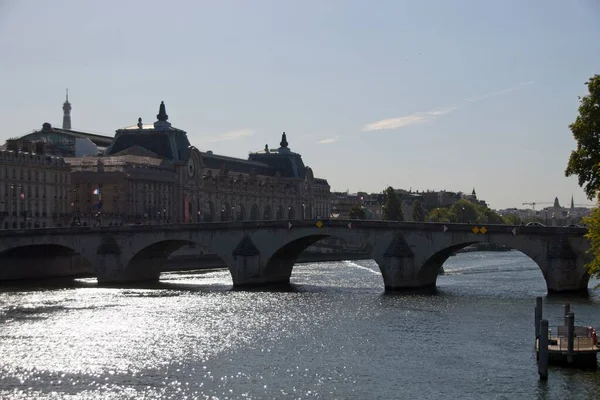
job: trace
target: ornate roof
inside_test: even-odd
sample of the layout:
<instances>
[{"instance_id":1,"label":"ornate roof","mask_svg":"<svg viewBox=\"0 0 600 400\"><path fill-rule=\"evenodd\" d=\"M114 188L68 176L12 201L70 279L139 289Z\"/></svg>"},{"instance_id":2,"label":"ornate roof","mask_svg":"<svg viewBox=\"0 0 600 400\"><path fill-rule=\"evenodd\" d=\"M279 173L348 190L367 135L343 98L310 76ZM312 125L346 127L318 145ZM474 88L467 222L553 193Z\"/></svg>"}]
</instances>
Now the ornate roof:
<instances>
[{"instance_id":1,"label":"ornate roof","mask_svg":"<svg viewBox=\"0 0 600 400\"><path fill-rule=\"evenodd\" d=\"M140 117L137 125L124 128L116 131L115 139L105 151L104 155L114 155L134 146L145 149L155 154L160 157L173 161L188 161L190 144L185 131L179 129L173 128L167 120L166 107L162 101L159 110L158 119L153 125L143 124Z\"/></svg>"}]
</instances>

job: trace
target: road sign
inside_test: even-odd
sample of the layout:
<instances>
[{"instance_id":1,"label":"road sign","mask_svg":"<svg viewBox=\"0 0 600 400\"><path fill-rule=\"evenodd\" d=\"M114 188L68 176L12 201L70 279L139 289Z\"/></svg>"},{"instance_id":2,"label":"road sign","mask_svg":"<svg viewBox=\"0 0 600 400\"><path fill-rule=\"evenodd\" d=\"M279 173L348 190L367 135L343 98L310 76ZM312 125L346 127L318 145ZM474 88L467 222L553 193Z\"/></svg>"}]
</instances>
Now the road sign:
<instances>
[{"instance_id":1,"label":"road sign","mask_svg":"<svg viewBox=\"0 0 600 400\"><path fill-rule=\"evenodd\" d=\"M319 220L320 221L317 221L316 225L319 229L320 228L324 225L323 222Z\"/></svg>"},{"instance_id":2,"label":"road sign","mask_svg":"<svg viewBox=\"0 0 600 400\"><path fill-rule=\"evenodd\" d=\"M479 229L480 233L485 235L487 231L487 229L484 225L480 230Z\"/></svg>"},{"instance_id":3,"label":"road sign","mask_svg":"<svg viewBox=\"0 0 600 400\"><path fill-rule=\"evenodd\" d=\"M349 223L347 224L349 225L347 225L350 230L351 228L352 230L353 226L351 222Z\"/></svg>"},{"instance_id":4,"label":"road sign","mask_svg":"<svg viewBox=\"0 0 600 400\"><path fill-rule=\"evenodd\" d=\"M444 225L442 231L443 229L444 234L448 229L448 227Z\"/></svg>"},{"instance_id":5,"label":"road sign","mask_svg":"<svg viewBox=\"0 0 600 400\"><path fill-rule=\"evenodd\" d=\"M472 231L474 234L478 234L480 231L480 229L476 226L472 228Z\"/></svg>"},{"instance_id":6,"label":"road sign","mask_svg":"<svg viewBox=\"0 0 600 400\"><path fill-rule=\"evenodd\" d=\"M292 226L291 222L288 222L288 229L291 229L292 227Z\"/></svg>"}]
</instances>

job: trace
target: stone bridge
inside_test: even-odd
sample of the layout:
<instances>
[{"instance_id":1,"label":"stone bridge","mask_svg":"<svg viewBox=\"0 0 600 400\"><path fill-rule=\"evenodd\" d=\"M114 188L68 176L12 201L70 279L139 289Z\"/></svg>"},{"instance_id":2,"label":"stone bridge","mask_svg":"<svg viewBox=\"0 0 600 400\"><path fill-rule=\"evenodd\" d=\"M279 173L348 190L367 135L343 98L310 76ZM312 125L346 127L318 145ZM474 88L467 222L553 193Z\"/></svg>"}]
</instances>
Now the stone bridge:
<instances>
[{"instance_id":1,"label":"stone bridge","mask_svg":"<svg viewBox=\"0 0 600 400\"><path fill-rule=\"evenodd\" d=\"M298 221L260 221L141 226L56 228L0 231L0 271L3 263L17 263L24 268L32 263L40 268L63 256L78 254L86 260L100 283L119 283L135 281L158 280L161 270L170 254L185 245L193 244L221 257L231 274L234 286L259 285L284 282L289 282L294 264L299 254L312 244L326 237L335 237L362 245L380 267L386 290L397 290L435 286L439 270L448 257L461 248L480 242L489 242L506 246L524 253L537 263L546 281L549 292L587 290L589 275L584 265L590 261L589 242L584 236L587 230L583 228L456 224L348 220L325 220L313 221L302 220Z\"/></svg>"}]
</instances>

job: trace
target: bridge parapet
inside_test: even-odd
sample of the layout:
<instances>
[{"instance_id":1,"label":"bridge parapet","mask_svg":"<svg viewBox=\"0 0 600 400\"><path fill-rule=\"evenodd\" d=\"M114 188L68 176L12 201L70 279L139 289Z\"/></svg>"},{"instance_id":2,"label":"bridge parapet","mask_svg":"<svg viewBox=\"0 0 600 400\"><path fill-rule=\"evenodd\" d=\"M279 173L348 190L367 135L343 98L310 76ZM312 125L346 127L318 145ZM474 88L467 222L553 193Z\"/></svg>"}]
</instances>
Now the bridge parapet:
<instances>
[{"instance_id":1,"label":"bridge parapet","mask_svg":"<svg viewBox=\"0 0 600 400\"><path fill-rule=\"evenodd\" d=\"M320 220L285 220L222 222L210 222L175 224L147 225L134 225L86 227L59 227L0 230L0 236L22 236L60 234L130 233L155 231L224 230L253 230L286 228L288 229L314 227L320 221L323 228L348 228L350 223L352 229L368 229L434 232L470 232L476 227L480 229L485 226L487 233L514 234L513 230L517 234L540 235L552 235L583 236L588 232L587 228L579 227L549 227L537 226L459 223L421 222L363 220L318 219Z\"/></svg>"}]
</instances>

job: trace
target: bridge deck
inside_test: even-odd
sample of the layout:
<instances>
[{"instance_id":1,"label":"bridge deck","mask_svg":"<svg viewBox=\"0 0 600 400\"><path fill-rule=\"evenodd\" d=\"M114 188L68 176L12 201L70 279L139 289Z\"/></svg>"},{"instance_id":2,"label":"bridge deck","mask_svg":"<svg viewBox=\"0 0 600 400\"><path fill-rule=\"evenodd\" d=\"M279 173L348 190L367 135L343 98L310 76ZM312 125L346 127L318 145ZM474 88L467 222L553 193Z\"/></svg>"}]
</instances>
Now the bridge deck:
<instances>
[{"instance_id":1,"label":"bridge deck","mask_svg":"<svg viewBox=\"0 0 600 400\"><path fill-rule=\"evenodd\" d=\"M444 232L448 233L459 232L468 232L485 227L485 234L514 234L557 235L562 234L570 236L584 236L587 232L587 228L573 227L556 227L522 226L463 223L411 222L378 221L374 220L351 220L322 219L318 220L286 220L264 221L224 222L211 222L175 224L136 225L86 227L37 228L25 229L0 229L0 236L16 236L60 234L110 233L139 232L159 230L165 231L214 230L243 230L315 228L313 229L338 228L362 230L408 230L428 232Z\"/></svg>"}]
</instances>

